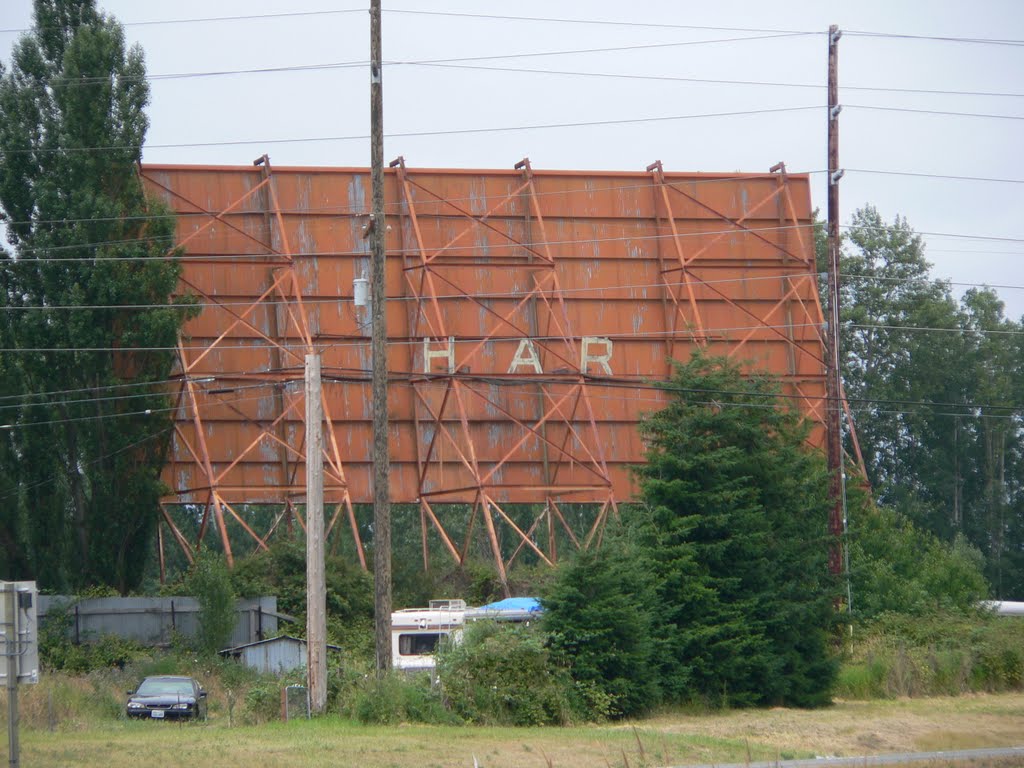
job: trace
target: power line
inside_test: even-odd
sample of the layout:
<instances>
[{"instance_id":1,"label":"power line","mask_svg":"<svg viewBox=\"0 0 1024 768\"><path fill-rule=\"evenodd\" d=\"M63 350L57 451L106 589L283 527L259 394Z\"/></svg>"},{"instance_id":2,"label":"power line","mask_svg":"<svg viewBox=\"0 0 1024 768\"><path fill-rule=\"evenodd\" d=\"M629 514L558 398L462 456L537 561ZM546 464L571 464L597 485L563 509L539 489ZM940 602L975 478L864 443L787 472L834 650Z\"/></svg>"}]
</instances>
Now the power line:
<instances>
[{"instance_id":1,"label":"power line","mask_svg":"<svg viewBox=\"0 0 1024 768\"><path fill-rule=\"evenodd\" d=\"M966 117L993 119L1024 120L1024 115L1012 115L988 113L961 112L957 111L924 109L900 107L894 107L875 105L851 104L843 103L844 108L917 114L945 116Z\"/></svg>"},{"instance_id":2,"label":"power line","mask_svg":"<svg viewBox=\"0 0 1024 768\"><path fill-rule=\"evenodd\" d=\"M980 283L954 281L928 277L910 278L890 277L843 271L840 276L845 279L856 279L905 284L916 284L929 285L937 282L951 286L1017 290L1024 290L1024 285Z\"/></svg>"},{"instance_id":3,"label":"power line","mask_svg":"<svg viewBox=\"0 0 1024 768\"><path fill-rule=\"evenodd\" d=\"M292 17L307 17L359 13L366 13L365 7L355 9L337 9L317 11L297 11L277 13L238 15L234 16L202 17L156 20L126 21L118 21L120 25L126 27L157 26L183 24L250 20L274 20ZM0 34L24 33L32 31L35 27L26 28L10 28L0 29ZM43 25L43 29L55 27Z\"/></svg>"},{"instance_id":4,"label":"power line","mask_svg":"<svg viewBox=\"0 0 1024 768\"><path fill-rule=\"evenodd\" d=\"M456 135L470 135L509 132L649 123L787 113L824 109L819 104L805 106L783 107L708 113L583 121L511 126L395 132L385 134L385 138L411 138ZM367 140L371 137L367 134L309 137L299 137L275 139L231 140L151 144L146 144L145 149L193 148L226 146L246 146ZM22 149L10 150L8 154L43 153L68 153L142 150L140 145L112 145L87 147Z\"/></svg>"},{"instance_id":5,"label":"power line","mask_svg":"<svg viewBox=\"0 0 1024 768\"><path fill-rule=\"evenodd\" d=\"M731 43L782 38L806 33L787 33L760 36L637 44L596 48L522 52L520 53L419 60L394 60L383 63L388 67L396 66L456 64L465 62L531 58L648 50L710 44ZM341 62L331 62L222 70L207 70L188 72L156 73L137 77L120 77L121 81L152 82L185 79L193 79L241 75L323 71L364 67L369 63L360 59ZM51 84L62 87L80 87L108 83L111 76L102 75L93 77L55 78Z\"/></svg>"},{"instance_id":6,"label":"power line","mask_svg":"<svg viewBox=\"0 0 1024 768\"><path fill-rule=\"evenodd\" d=\"M651 43L583 49L575 49L551 51L538 51L513 54L495 54L484 56L473 56L426 60L396 60L387 63L394 65L407 65L461 63L466 62L531 58L599 53L619 52L674 48L698 45L758 41L820 34L822 33L792 32L785 32L761 35L703 40L678 41L663 43Z\"/></svg>"},{"instance_id":7,"label":"power line","mask_svg":"<svg viewBox=\"0 0 1024 768\"><path fill-rule=\"evenodd\" d=\"M14 422L0 425L0 431L7 431L20 428L92 421L99 421L114 418L146 417L158 414L172 413L181 409L182 405L176 405L172 407L150 408L138 411L110 413L39 421ZM230 402L234 403L255 402L264 399L260 397L252 397L250 398L237 398ZM222 404L218 401L212 401L208 404L212 407Z\"/></svg>"},{"instance_id":8,"label":"power line","mask_svg":"<svg viewBox=\"0 0 1024 768\"><path fill-rule=\"evenodd\" d=\"M62 224L159 221L167 219L212 218L220 212L185 211L154 214L102 217L45 219L6 221L8 225L34 226ZM856 168L845 168L850 173L902 176L944 180L1018 184L1024 183L1023 179L955 175L895 170ZM282 215L339 215L366 216L368 212L365 205L351 204L279 209ZM77 244L50 246L22 247L22 251L49 251L108 245L118 245L138 243L171 242L176 238L172 236L86 242ZM539 198L562 197L584 192L625 191L651 188L651 183L609 187L571 188L552 191L537 191L532 194ZM718 178L690 178L677 181L689 187L767 178L768 174L755 172L747 174L732 174ZM461 203L482 198L455 198L428 202L428 204ZM825 173L824 169L789 171L789 175L813 175ZM401 210L405 205L403 201L385 202L386 209ZM264 212L234 211L227 216L252 216ZM978 252L974 251L951 251L929 249L933 252ZM486 202L497 198L485 198Z\"/></svg>"},{"instance_id":9,"label":"power line","mask_svg":"<svg viewBox=\"0 0 1024 768\"><path fill-rule=\"evenodd\" d=\"M624 73L576 71L458 64L434 63L425 62L418 66L442 68L532 74L571 76L665 82L677 82L701 84L796 88L822 90L827 88L825 84L769 81L701 78L664 75L648 75ZM889 87L883 86L869 86L843 85L843 91L856 91L932 95L947 95L981 97L1024 98L1024 93Z\"/></svg>"},{"instance_id":10,"label":"power line","mask_svg":"<svg viewBox=\"0 0 1024 768\"><path fill-rule=\"evenodd\" d=\"M190 309L248 307L255 304L259 306L285 306L296 303L291 299L267 299L257 302L251 298L237 301L200 302L178 305L166 304L64 305L38 305L0 306L0 311L20 312L25 311L145 310L175 308ZM687 281L672 281L649 283L626 283L614 286L563 288L557 290L542 290L535 293L542 296L596 294L607 301L606 294L611 291L627 291L736 283L751 283L761 281L779 281L779 274L763 276L749 276ZM1019 290L1024 290L1024 285L957 282L926 278L904 278L844 272L843 278L907 284L928 284L939 282L953 286ZM519 299L525 295L523 291L475 293L473 298L490 300L506 298ZM340 295L320 298L305 295L302 300L304 305L335 304L353 297ZM441 294L436 297L439 301L458 300L467 298L464 294ZM388 301L413 302L421 300L413 296L389 296ZM792 280L818 276L808 273L801 273L789 276Z\"/></svg>"},{"instance_id":11,"label":"power line","mask_svg":"<svg viewBox=\"0 0 1024 768\"><path fill-rule=\"evenodd\" d=\"M844 168L847 173L858 173L874 175L882 175L912 177L932 179L940 179L964 181L1014 184L1024 184L1024 179L1015 179L991 177L969 176L953 175L919 172L871 169Z\"/></svg>"},{"instance_id":12,"label":"power line","mask_svg":"<svg viewBox=\"0 0 1024 768\"><path fill-rule=\"evenodd\" d=\"M755 325L705 328L688 333L680 333L665 329L647 332L597 331L589 329L587 335L603 336L615 340L667 340L686 341L688 337L696 337L709 334L721 334L762 330L775 331L806 328L819 329L822 325L816 322L771 324L759 323ZM876 324L849 324L847 328L917 332L953 333L964 335L979 335L1024 336L1024 330ZM158 352L177 351L180 347L24 347L0 348L0 352L10 354L140 352ZM185 352L204 352L212 348L220 350L260 350L270 348L265 344L218 343L214 348L207 345L183 346ZM319 351L348 348L364 348L369 342L365 340L332 341L329 337L320 336L314 343ZM486 337L470 336L459 338L460 343L488 342L493 343L509 343L521 341L525 337L520 335ZM387 344L393 348L420 345L427 336L404 339L390 339ZM284 343L275 345L287 350L306 350L306 344L297 339L295 344ZM534 342L564 342L562 336L530 336ZM343 338L352 339L357 335L353 333ZM808 344L815 339L805 339Z\"/></svg>"},{"instance_id":13,"label":"power line","mask_svg":"<svg viewBox=\"0 0 1024 768\"><path fill-rule=\"evenodd\" d=\"M151 440L157 439L173 431L173 427L168 427L117 450L96 458L82 466L93 466L122 453L133 449ZM8 493L0 496L0 501L13 498L24 492L29 491L58 482L58 477L52 477L27 485L19 485Z\"/></svg>"},{"instance_id":14,"label":"power line","mask_svg":"<svg viewBox=\"0 0 1024 768\"><path fill-rule=\"evenodd\" d=\"M1016 238L997 236L974 235L958 233L946 233L927 231L914 231L909 234L930 237L938 237L956 239L967 239L1000 242L1024 242L1024 238ZM887 232L892 231L892 227L871 227L860 225L840 225L840 228L850 231L881 232Z\"/></svg>"},{"instance_id":15,"label":"power line","mask_svg":"<svg viewBox=\"0 0 1024 768\"><path fill-rule=\"evenodd\" d=\"M528 243L513 242L492 244L488 246L491 251L498 250L559 246L564 245L587 245L611 242L639 242L678 238L702 237L729 234L759 234L811 228L813 224L801 224L765 227L750 230L734 227L728 229L660 235L651 235L598 238L577 238L570 240L532 241ZM192 261L222 261L245 260L264 255L284 255L280 254L217 254L213 255L188 255L176 257L177 261L185 263ZM367 257L364 252L347 252L327 251L323 252L302 252L290 254L292 258L301 258L334 256ZM33 257L24 264L43 263L79 263L84 260L80 257L59 257L55 258ZM100 261L145 261L161 257L145 256L110 256L96 259ZM416 248L400 248L388 250L390 256L417 255L421 252ZM472 244L451 249L452 252L477 249ZM73 249L82 246L66 246Z\"/></svg>"},{"instance_id":16,"label":"power line","mask_svg":"<svg viewBox=\"0 0 1024 768\"><path fill-rule=\"evenodd\" d=\"M20 399L35 397L46 397L58 395L73 394L79 394L85 392L111 391L116 390L134 388L145 386L161 386L170 383L175 380L169 379L168 380L144 382L136 382L111 385L107 385L99 387L87 387L72 389L44 391L46 392L26 393L11 395L0 395L0 402L5 400Z\"/></svg>"},{"instance_id":17,"label":"power line","mask_svg":"<svg viewBox=\"0 0 1024 768\"><path fill-rule=\"evenodd\" d=\"M891 33L851 30L843 30L844 35L851 36L905 40L917 40L977 44L984 44L1004 46L1024 46L1024 40L1016 39L980 38L953 36L937 36Z\"/></svg>"},{"instance_id":18,"label":"power line","mask_svg":"<svg viewBox=\"0 0 1024 768\"><path fill-rule=\"evenodd\" d=\"M123 418L145 416L176 411L180 408L177 406L172 408L165 408L147 409L140 411L98 414L86 416L37 421L14 422L0 425L0 432L29 427L103 420L111 418Z\"/></svg>"},{"instance_id":19,"label":"power line","mask_svg":"<svg viewBox=\"0 0 1024 768\"><path fill-rule=\"evenodd\" d=\"M387 13L478 19L502 21L520 21L629 27L685 30L692 31L720 31L783 35L823 35L825 32L813 31L777 29L773 28L749 28L724 26L688 25L657 22L619 21L613 20L561 18L557 17L518 16L508 15L414 10L402 9L390 9Z\"/></svg>"},{"instance_id":20,"label":"power line","mask_svg":"<svg viewBox=\"0 0 1024 768\"><path fill-rule=\"evenodd\" d=\"M852 412L868 410L884 414L919 415L923 409L956 408L956 413L932 413L933 416L953 416L961 418L1014 418L1022 409L1021 404L1001 404L859 397L851 397L846 400ZM781 401L799 401L824 399L805 395L780 392L753 393L741 390L709 389L674 386L671 378L629 377L599 377L586 375L587 386L605 389L627 389L631 391L653 391L671 394L689 394L709 396L728 396ZM183 406L179 404L172 407L39 421L18 422L0 425L0 430L156 414L180 411ZM559 385L565 383L565 379L505 376L490 374L457 374L455 378L469 384L475 383L503 387L525 387L540 384ZM370 371L366 369L347 369L352 375L341 377L324 373L324 383L352 384L368 384ZM235 394L253 389L265 389L269 387L286 387L301 381L298 376L292 381L237 385L206 394ZM785 407L777 403L746 403L714 400L685 402L689 405L713 405L717 407ZM216 407L225 402L237 403L263 401L267 396L254 397L234 397L230 401L212 400L204 404L196 403L196 407ZM416 387L409 377L421 374L392 372L389 377L392 385ZM541 392L507 392L508 397L545 397ZM916 406L915 410L877 409L870 405ZM621 397L589 393L590 398L620 401ZM105 401L98 398L75 401L80 404ZM652 402L665 402L661 399L648 398ZM1004 415L985 411L1011 412Z\"/></svg>"},{"instance_id":21,"label":"power line","mask_svg":"<svg viewBox=\"0 0 1024 768\"><path fill-rule=\"evenodd\" d=\"M892 330L910 332L940 332L967 335L975 334L987 336L992 335L1017 336L1024 336L1024 330L970 328L958 327L953 328L906 325L874 324L848 324L849 328L872 330Z\"/></svg>"},{"instance_id":22,"label":"power line","mask_svg":"<svg viewBox=\"0 0 1024 768\"><path fill-rule=\"evenodd\" d=\"M825 35L822 31L750 27L675 24L667 22L556 17L527 16L405 9L385 9L384 13L391 15L410 15L504 21L521 21L560 24L575 24L632 28L645 28L699 31L721 31L760 34ZM312 17L367 12L364 8L303 11L226 16L130 21L119 22L122 26L130 27L260 20L279 20L287 18ZM1024 40L957 36L920 35L860 30L844 30L845 35L886 39L931 41L1008 46L1024 46ZM0 33L6 34L30 32L33 28L3 28Z\"/></svg>"},{"instance_id":23,"label":"power line","mask_svg":"<svg viewBox=\"0 0 1024 768\"><path fill-rule=\"evenodd\" d=\"M0 411L15 409L19 409L56 404L65 405L73 405L118 402L149 398L155 398L169 395L166 391L157 391L123 395L115 395L103 397L78 398L74 399L59 399L41 403L18 403L6 405L0 404ZM264 388L275 385L267 382L257 384L233 386L230 390L235 391ZM26 394L21 397L34 397L34 395Z\"/></svg>"},{"instance_id":24,"label":"power line","mask_svg":"<svg viewBox=\"0 0 1024 768\"><path fill-rule=\"evenodd\" d=\"M505 21L521 21L596 25L701 31L717 31L782 34L825 34L820 32L797 30L786 30L767 28L751 28L724 26L706 26L675 24L660 22L645 22L586 19L552 18L452 12L403 9L383 9L384 14L466 18ZM298 11L275 13L211 17L202 17L156 20L128 21L119 22L125 27L148 26L255 20L278 20L286 18L307 17L357 13L367 13L365 8L313 11ZM33 28L0 28L0 33L28 33Z\"/></svg>"},{"instance_id":25,"label":"power line","mask_svg":"<svg viewBox=\"0 0 1024 768\"><path fill-rule=\"evenodd\" d=\"M789 113L824 110L821 105L794 106L692 114L561 122L524 125L394 132L385 134L386 138L415 138L460 135L472 135L571 128L646 124L651 123ZM144 144L146 150L196 148L227 146L247 146L329 142L362 141L371 138L365 134L313 136L267 139L249 139L149 144ZM930 115L1009 120L1024 120L1024 116L989 113L959 112L946 110L932 110L857 104L845 104L846 108ZM9 150L7 154L46 153L60 153L73 154L85 152L118 151L137 151L143 149L142 145L110 145L85 147L43 147Z\"/></svg>"},{"instance_id":26,"label":"power line","mask_svg":"<svg viewBox=\"0 0 1024 768\"><path fill-rule=\"evenodd\" d=\"M611 242L641 242L687 238L696 238L727 234L742 234L746 235L812 229L817 224L811 223L745 229L734 226L730 229L657 235L634 235L618 237L544 241L497 243L488 246L489 251L570 245L590 245ZM229 263L236 261L248 263L262 256L285 258L285 254L269 253L263 254L224 254L186 255L175 257L178 262L214 262ZM915 236L1016 243L1024 242L1024 238L925 231L914 231ZM361 251L325 251L321 252L301 252L288 254L292 258L331 257L365 258L366 254ZM87 257L35 257L6 263L30 265L45 263L83 263ZM158 256L102 256L94 259L101 262L146 261L163 258ZM861 225L840 225L840 229L849 231L890 232L892 227L869 227ZM31 250L75 250L87 247L91 244L77 244L62 246L39 246ZM421 251L416 248L389 249L391 256L418 255ZM132 240L105 242L98 245L129 244L148 241L144 239L140 241ZM459 251L472 251L477 248L471 244L450 249L453 254ZM472 256L461 256L468 259Z\"/></svg>"}]
</instances>

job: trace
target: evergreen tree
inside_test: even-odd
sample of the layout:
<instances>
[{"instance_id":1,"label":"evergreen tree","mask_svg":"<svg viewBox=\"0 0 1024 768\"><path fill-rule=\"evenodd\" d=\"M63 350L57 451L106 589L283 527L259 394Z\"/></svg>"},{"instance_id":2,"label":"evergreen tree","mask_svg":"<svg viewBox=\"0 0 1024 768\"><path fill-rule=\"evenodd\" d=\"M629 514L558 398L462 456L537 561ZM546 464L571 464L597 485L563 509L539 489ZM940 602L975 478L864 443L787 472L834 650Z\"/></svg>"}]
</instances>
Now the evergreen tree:
<instances>
[{"instance_id":1,"label":"evergreen tree","mask_svg":"<svg viewBox=\"0 0 1024 768\"><path fill-rule=\"evenodd\" d=\"M670 698L699 700L718 705L790 704L810 707L827 702L837 666L829 650L834 584L827 571L827 483L822 458L806 447L807 425L779 399L776 381L765 375L742 376L739 369L728 361L698 356L678 366L668 387L673 402L645 422L642 429L649 444L648 463L638 469L647 513L638 522L650 561L655 563L661 612L664 620L661 681Z\"/></svg>"},{"instance_id":2,"label":"evergreen tree","mask_svg":"<svg viewBox=\"0 0 1024 768\"><path fill-rule=\"evenodd\" d=\"M644 554L623 531L608 528L601 548L582 551L575 559L561 567L556 579L543 599L544 626L550 637L549 642L557 657L569 663L574 681L591 686L610 698L609 714L616 717L636 716L656 704L660 697L656 663L656 597L651 565Z\"/></svg>"},{"instance_id":3,"label":"evergreen tree","mask_svg":"<svg viewBox=\"0 0 1024 768\"><path fill-rule=\"evenodd\" d=\"M175 261L164 257L173 242L174 223L163 208L147 199L136 171L147 126L144 110L149 98L142 51L126 47L121 25L97 11L94 0L34 0L34 27L15 45L9 71L0 70L0 203L13 253L4 252L0 261L0 347L18 350L0 364L0 394L9 397L0 453L3 567L8 578L35 578L42 586L63 590L104 583L125 592L138 584L156 521L162 488L159 478L170 435L169 401L161 389L173 365L173 348L185 311L170 302L180 272Z\"/></svg>"}]
</instances>

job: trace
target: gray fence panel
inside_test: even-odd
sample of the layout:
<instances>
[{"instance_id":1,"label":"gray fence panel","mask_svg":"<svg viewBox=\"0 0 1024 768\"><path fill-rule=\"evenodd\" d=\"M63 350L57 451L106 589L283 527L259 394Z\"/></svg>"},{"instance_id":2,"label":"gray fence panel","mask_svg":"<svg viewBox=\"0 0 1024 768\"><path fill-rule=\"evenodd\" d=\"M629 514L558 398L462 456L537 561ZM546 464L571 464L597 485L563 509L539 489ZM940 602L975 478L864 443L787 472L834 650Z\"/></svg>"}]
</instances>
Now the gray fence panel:
<instances>
[{"instance_id":1,"label":"gray fence panel","mask_svg":"<svg viewBox=\"0 0 1024 768\"><path fill-rule=\"evenodd\" d=\"M175 634L193 638L198 630L199 603L194 597L123 597L78 599L70 596L39 595L39 623L43 624L50 613L64 611L70 616L69 639L75 642L88 642L108 634L136 641L145 645L169 645ZM228 645L235 646L255 641L276 633L278 628L277 600L275 596L264 596L255 599L239 600L236 606L237 620Z\"/></svg>"}]
</instances>

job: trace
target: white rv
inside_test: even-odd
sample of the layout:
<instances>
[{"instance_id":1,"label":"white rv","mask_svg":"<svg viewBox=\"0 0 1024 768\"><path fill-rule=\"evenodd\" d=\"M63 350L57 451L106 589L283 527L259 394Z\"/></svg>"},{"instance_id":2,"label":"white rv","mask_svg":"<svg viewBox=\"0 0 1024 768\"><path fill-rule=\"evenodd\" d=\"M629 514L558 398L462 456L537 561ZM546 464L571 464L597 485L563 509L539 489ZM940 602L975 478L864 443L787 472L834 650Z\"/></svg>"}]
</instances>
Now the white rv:
<instances>
[{"instance_id":1,"label":"white rv","mask_svg":"<svg viewBox=\"0 0 1024 768\"><path fill-rule=\"evenodd\" d=\"M465 601L460 599L430 600L429 608L416 608L400 610L392 613L391 621L392 655L392 665L394 669L412 672L433 670L435 665L434 654L441 640L464 625L467 607Z\"/></svg>"},{"instance_id":2,"label":"white rv","mask_svg":"<svg viewBox=\"0 0 1024 768\"><path fill-rule=\"evenodd\" d=\"M467 608L465 601L460 599L431 600L428 608L416 608L400 610L392 613L392 668L410 672L423 671L433 671L435 667L434 653L442 639L450 635L457 639L468 621L486 620L526 622L540 615L541 607L537 598L510 598L478 608Z\"/></svg>"}]
</instances>

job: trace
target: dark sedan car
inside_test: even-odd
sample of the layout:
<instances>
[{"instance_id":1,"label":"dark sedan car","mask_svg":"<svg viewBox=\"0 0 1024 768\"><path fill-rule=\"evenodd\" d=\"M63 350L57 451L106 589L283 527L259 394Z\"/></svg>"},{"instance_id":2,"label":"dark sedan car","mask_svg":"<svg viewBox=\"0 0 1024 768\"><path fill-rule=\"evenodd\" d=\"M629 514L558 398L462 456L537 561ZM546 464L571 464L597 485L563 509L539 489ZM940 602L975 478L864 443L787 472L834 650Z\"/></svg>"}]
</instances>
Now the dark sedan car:
<instances>
[{"instance_id":1,"label":"dark sedan car","mask_svg":"<svg viewBox=\"0 0 1024 768\"><path fill-rule=\"evenodd\" d=\"M194 678L180 676L155 676L145 678L134 692L130 692L126 708L127 717L140 717L160 719L205 719L207 712L206 693Z\"/></svg>"}]
</instances>

